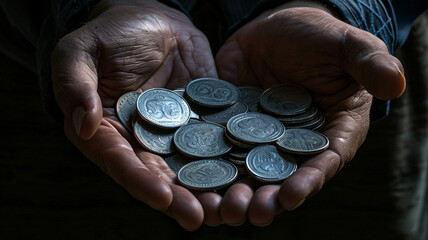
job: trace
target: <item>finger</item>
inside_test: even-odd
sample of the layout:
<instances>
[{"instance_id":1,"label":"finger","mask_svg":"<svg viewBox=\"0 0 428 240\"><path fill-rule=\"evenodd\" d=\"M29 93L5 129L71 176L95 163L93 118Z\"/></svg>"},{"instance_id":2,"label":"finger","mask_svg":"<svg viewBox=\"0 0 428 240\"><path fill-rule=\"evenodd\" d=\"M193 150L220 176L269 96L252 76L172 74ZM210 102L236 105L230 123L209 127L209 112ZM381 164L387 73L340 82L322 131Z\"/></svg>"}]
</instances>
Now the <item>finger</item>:
<instances>
[{"instance_id":1,"label":"finger","mask_svg":"<svg viewBox=\"0 0 428 240\"><path fill-rule=\"evenodd\" d=\"M97 88L98 82L96 68L92 56L89 51L89 44L90 40L84 39L88 42L83 42L82 38L76 37L80 32L76 32L67 36L59 42L53 52L51 60L52 66L52 72L53 88L56 100L64 115L64 117L70 121L77 135L86 140L92 137L101 122L102 114L102 110L101 101L97 92Z\"/></svg>"},{"instance_id":2,"label":"finger","mask_svg":"<svg viewBox=\"0 0 428 240\"><path fill-rule=\"evenodd\" d=\"M352 77L363 85L364 85L368 92L378 98L383 100L394 99L402 95L406 86L403 67L398 59L390 54L384 42L370 33L351 27L344 31L343 38L342 38L345 67Z\"/></svg>"},{"instance_id":3,"label":"finger","mask_svg":"<svg viewBox=\"0 0 428 240\"><path fill-rule=\"evenodd\" d=\"M266 185L257 189L251 201L248 212L248 216L249 220L253 225L260 226L266 226L270 224L273 220L276 214L282 210L281 206L278 200L278 196L280 185Z\"/></svg>"},{"instance_id":4,"label":"finger","mask_svg":"<svg viewBox=\"0 0 428 240\"><path fill-rule=\"evenodd\" d=\"M202 205L204 212L204 223L209 226L215 226L219 225L223 222L220 215L220 209L222 198L219 194L212 192L195 192L194 194Z\"/></svg>"},{"instance_id":5,"label":"finger","mask_svg":"<svg viewBox=\"0 0 428 240\"><path fill-rule=\"evenodd\" d=\"M253 192L251 180L252 179L246 178L232 185L226 192L221 203L220 210L220 215L224 222L229 225L233 226L237 226L242 224L246 221L248 207L253 196Z\"/></svg>"},{"instance_id":6,"label":"finger","mask_svg":"<svg viewBox=\"0 0 428 240\"><path fill-rule=\"evenodd\" d=\"M113 129L108 121L103 120L99 128L91 139L87 140L83 140L77 136L70 121L65 121L65 132L68 138L80 149L82 153L97 165L130 193L135 198L146 203L152 208L160 210L164 210L168 208L172 202L172 191L166 182L157 175L148 170L138 157L135 154L129 143L114 129Z\"/></svg>"},{"instance_id":7,"label":"finger","mask_svg":"<svg viewBox=\"0 0 428 240\"><path fill-rule=\"evenodd\" d=\"M176 220L182 227L188 231L194 231L198 229L202 225L204 218L204 211L201 205L194 195L186 189L182 187L177 185L172 184L170 185L173 195L173 199L169 209L165 211L165 213Z\"/></svg>"}]
</instances>

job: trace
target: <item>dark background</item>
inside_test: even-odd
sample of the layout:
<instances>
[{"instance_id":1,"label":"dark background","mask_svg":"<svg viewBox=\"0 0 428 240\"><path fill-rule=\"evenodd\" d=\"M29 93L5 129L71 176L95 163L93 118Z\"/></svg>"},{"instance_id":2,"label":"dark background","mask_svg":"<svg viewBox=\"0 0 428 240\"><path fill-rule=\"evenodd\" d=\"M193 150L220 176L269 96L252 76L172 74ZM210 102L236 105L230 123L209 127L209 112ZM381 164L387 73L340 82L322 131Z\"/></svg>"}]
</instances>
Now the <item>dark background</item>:
<instances>
[{"instance_id":1,"label":"dark background","mask_svg":"<svg viewBox=\"0 0 428 240\"><path fill-rule=\"evenodd\" d=\"M407 91L401 99L392 102L391 117L373 124L366 141L353 161L325 186L323 190L297 210L280 214L270 226L261 228L246 223L239 227L203 227L195 232L189 233L181 229L176 222L160 212L153 210L134 199L123 189L88 160L65 138L61 126L54 124L43 111L36 75L4 56L0 56L0 124L1 128L0 149L0 239L215 239L398 239L427 239L427 232L428 134L428 14L424 14L418 22L405 46L396 54L404 63L408 82Z\"/></svg>"}]
</instances>

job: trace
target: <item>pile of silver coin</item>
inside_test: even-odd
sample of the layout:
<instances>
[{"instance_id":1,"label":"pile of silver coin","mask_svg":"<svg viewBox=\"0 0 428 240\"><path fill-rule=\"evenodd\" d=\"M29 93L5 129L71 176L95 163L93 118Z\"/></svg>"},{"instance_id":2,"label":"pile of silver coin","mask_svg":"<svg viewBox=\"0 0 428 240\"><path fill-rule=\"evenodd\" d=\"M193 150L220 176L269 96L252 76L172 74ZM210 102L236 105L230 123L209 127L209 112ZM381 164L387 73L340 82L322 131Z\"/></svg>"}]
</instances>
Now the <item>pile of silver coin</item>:
<instances>
[{"instance_id":1,"label":"pile of silver coin","mask_svg":"<svg viewBox=\"0 0 428 240\"><path fill-rule=\"evenodd\" d=\"M278 183L289 177L299 167L295 157L301 155L317 154L327 149L329 145L329 139L318 131L323 127L325 121L322 112L313 104L311 95L302 87L292 84L281 84L265 90L252 86L238 87L228 82L213 78L201 78L192 81L183 89L170 90L159 88L150 89L142 93L132 92L126 93L119 98L116 105L116 113L121 122L135 137L142 147L149 151L162 156L172 171L176 173L180 183L187 188L197 190L214 190L226 187L235 181L238 177L250 175L257 180L267 183Z\"/></svg>"}]
</instances>

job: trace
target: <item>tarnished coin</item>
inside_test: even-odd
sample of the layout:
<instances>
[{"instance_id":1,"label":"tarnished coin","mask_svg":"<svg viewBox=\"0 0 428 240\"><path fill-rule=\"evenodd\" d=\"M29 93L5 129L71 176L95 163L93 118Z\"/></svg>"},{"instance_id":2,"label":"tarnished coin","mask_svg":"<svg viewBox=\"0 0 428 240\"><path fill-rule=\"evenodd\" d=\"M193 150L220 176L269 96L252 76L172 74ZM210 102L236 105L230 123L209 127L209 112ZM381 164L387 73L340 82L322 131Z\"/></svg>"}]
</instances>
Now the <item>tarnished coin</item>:
<instances>
[{"instance_id":1,"label":"tarnished coin","mask_svg":"<svg viewBox=\"0 0 428 240\"><path fill-rule=\"evenodd\" d=\"M196 123L185 125L181 127L175 132L173 140L176 147L183 155L188 156L194 158L214 158L222 156L226 154L231 150L232 146L225 138L225 127L213 123L201 122L200 123Z\"/></svg>"},{"instance_id":2,"label":"tarnished coin","mask_svg":"<svg viewBox=\"0 0 428 240\"><path fill-rule=\"evenodd\" d=\"M163 128L177 128L187 123L190 117L190 108L188 104L184 99L174 92L170 90L164 89L151 89L142 93L138 98L137 103L137 107L139 115L145 120L150 123L156 126Z\"/></svg>"},{"instance_id":3,"label":"tarnished coin","mask_svg":"<svg viewBox=\"0 0 428 240\"><path fill-rule=\"evenodd\" d=\"M260 97L263 92L263 90L257 87L251 86L243 86L237 88L240 90L241 100L242 101L248 106L248 111L251 112L259 112L260 108L259 107Z\"/></svg>"},{"instance_id":4,"label":"tarnished coin","mask_svg":"<svg viewBox=\"0 0 428 240\"><path fill-rule=\"evenodd\" d=\"M282 116L296 115L302 113L311 105L312 101L311 95L307 91L307 90L297 85L291 84L280 84L272 87L263 92L260 98L260 104L263 109L268 112L274 114Z\"/></svg>"},{"instance_id":5,"label":"tarnished coin","mask_svg":"<svg viewBox=\"0 0 428 240\"><path fill-rule=\"evenodd\" d=\"M189 103L190 109L190 118L193 119L198 119L199 121L200 117L200 116L194 112L191 105ZM185 97L185 90L184 88L181 88L173 90L173 91L182 97L186 100L184 97Z\"/></svg>"},{"instance_id":6,"label":"tarnished coin","mask_svg":"<svg viewBox=\"0 0 428 240\"><path fill-rule=\"evenodd\" d=\"M246 159L246 167L248 171L254 178L264 182L268 182L271 183L283 181L296 171L297 167L297 164L293 156L277 150L276 146L270 145L263 145L255 148L250 151Z\"/></svg>"},{"instance_id":7,"label":"tarnished coin","mask_svg":"<svg viewBox=\"0 0 428 240\"><path fill-rule=\"evenodd\" d=\"M235 139L239 141L251 144L260 144L271 143L276 141L283 137L285 131L285 127L280 121L273 117L269 115L261 113L255 112L247 112L249 113L239 114L233 117L228 121L227 126L227 131L230 136Z\"/></svg>"},{"instance_id":8,"label":"tarnished coin","mask_svg":"<svg viewBox=\"0 0 428 240\"><path fill-rule=\"evenodd\" d=\"M291 153L298 154L314 154L319 153L327 149L329 145L329 141L327 137L321 133L314 131L306 129L287 129L285 134L283 138L276 142L277 147L284 151Z\"/></svg>"},{"instance_id":9,"label":"tarnished coin","mask_svg":"<svg viewBox=\"0 0 428 240\"><path fill-rule=\"evenodd\" d=\"M277 117L282 123L286 125L289 124L297 124L310 121L310 120L314 119L317 114L319 111L319 110L316 106L312 105L305 111L306 112L297 115L287 116L281 116Z\"/></svg>"},{"instance_id":10,"label":"tarnished coin","mask_svg":"<svg viewBox=\"0 0 428 240\"><path fill-rule=\"evenodd\" d=\"M176 174L177 174L180 169L186 164L190 162L190 160L182 155L180 154L175 154L165 158L164 160L167 164L170 169Z\"/></svg>"},{"instance_id":11,"label":"tarnished coin","mask_svg":"<svg viewBox=\"0 0 428 240\"><path fill-rule=\"evenodd\" d=\"M186 187L191 189L198 190L214 190L222 188L227 186L232 183L236 179L238 174L238 170L236 166L228 161L216 159L208 159L204 160L199 160L191 162L187 164L181 168L177 175L179 182Z\"/></svg>"},{"instance_id":12,"label":"tarnished coin","mask_svg":"<svg viewBox=\"0 0 428 240\"><path fill-rule=\"evenodd\" d=\"M175 150L172 140L174 135L174 130L156 128L147 123L141 119L138 119L134 124L134 135L136 139L140 144L143 147L147 150L161 155L172 154Z\"/></svg>"},{"instance_id":13,"label":"tarnished coin","mask_svg":"<svg viewBox=\"0 0 428 240\"><path fill-rule=\"evenodd\" d=\"M202 106L213 108L220 108L224 107L229 106L237 102L240 96L240 93L237 87L230 83L219 79L211 78L201 78L191 81L186 87L185 92L189 99L195 103Z\"/></svg>"},{"instance_id":14,"label":"tarnished coin","mask_svg":"<svg viewBox=\"0 0 428 240\"><path fill-rule=\"evenodd\" d=\"M217 123L225 126L229 119L238 114L242 113L246 113L248 110L248 108L246 104L240 101L239 101L234 104L224 109L218 110L203 111L201 114L201 119L205 121L210 122Z\"/></svg>"},{"instance_id":15,"label":"tarnished coin","mask_svg":"<svg viewBox=\"0 0 428 240\"><path fill-rule=\"evenodd\" d=\"M306 122L303 122L295 124L283 124L285 125L287 129L315 129L321 127L324 123L325 120L323 114L322 115L321 111L318 111L314 117L310 120Z\"/></svg>"},{"instance_id":16,"label":"tarnished coin","mask_svg":"<svg viewBox=\"0 0 428 240\"><path fill-rule=\"evenodd\" d=\"M137 99L140 93L136 92L128 92L124 94L118 99L118 100L116 104L116 110L117 116L122 124L124 125L127 130L131 132L133 131L132 124L132 120L137 111L136 104L137 106Z\"/></svg>"}]
</instances>

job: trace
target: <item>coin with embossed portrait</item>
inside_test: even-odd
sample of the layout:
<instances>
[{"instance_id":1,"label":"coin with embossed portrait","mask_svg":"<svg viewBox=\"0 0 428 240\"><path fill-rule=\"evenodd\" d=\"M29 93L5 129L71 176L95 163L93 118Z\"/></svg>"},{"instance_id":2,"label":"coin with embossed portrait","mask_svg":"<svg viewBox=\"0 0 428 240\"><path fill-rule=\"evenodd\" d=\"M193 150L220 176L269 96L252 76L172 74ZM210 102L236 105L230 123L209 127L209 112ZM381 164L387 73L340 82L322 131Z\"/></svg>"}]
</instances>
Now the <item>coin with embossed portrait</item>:
<instances>
[{"instance_id":1,"label":"coin with embossed portrait","mask_svg":"<svg viewBox=\"0 0 428 240\"><path fill-rule=\"evenodd\" d=\"M210 122L217 123L225 126L229 119L238 114L242 113L246 113L248 110L248 108L246 104L240 101L239 101L234 104L226 108L219 110L205 109L207 110L200 112L201 119L207 122Z\"/></svg>"},{"instance_id":2,"label":"coin with embossed portrait","mask_svg":"<svg viewBox=\"0 0 428 240\"><path fill-rule=\"evenodd\" d=\"M155 89L150 89L144 92L138 97L137 104L137 109L139 114L143 119L152 124L158 127L165 128L177 128L187 123L190 117L190 108L187 102L180 96L174 92L170 90L164 89Z\"/></svg>"},{"instance_id":3,"label":"coin with embossed portrait","mask_svg":"<svg viewBox=\"0 0 428 240\"><path fill-rule=\"evenodd\" d=\"M140 93L136 92L128 92L124 94L117 100L116 107L116 112L117 116L122 124L124 125L127 130L131 132L133 131L132 124L133 116L136 114L137 110L136 106L137 104L137 99Z\"/></svg>"},{"instance_id":4,"label":"coin with embossed portrait","mask_svg":"<svg viewBox=\"0 0 428 240\"><path fill-rule=\"evenodd\" d=\"M193 102L197 104L205 107L214 108L220 108L229 106L233 104L238 101L240 96L240 92L238 88L232 84L223 80L214 78L200 78L194 80L187 84L185 91L186 96Z\"/></svg>"},{"instance_id":5,"label":"coin with embossed portrait","mask_svg":"<svg viewBox=\"0 0 428 240\"><path fill-rule=\"evenodd\" d=\"M296 115L304 112L311 105L312 101L312 97L307 90L297 85L291 84L280 84L272 87L263 92L260 98L260 104L263 109L268 112L274 114L282 116Z\"/></svg>"},{"instance_id":6,"label":"coin with embossed portrait","mask_svg":"<svg viewBox=\"0 0 428 240\"><path fill-rule=\"evenodd\" d=\"M283 138L276 142L277 147L284 151L295 154L316 154L321 152L327 149L329 145L329 141L327 137L323 134L318 132L306 129L287 129Z\"/></svg>"},{"instance_id":7,"label":"coin with embossed portrait","mask_svg":"<svg viewBox=\"0 0 428 240\"><path fill-rule=\"evenodd\" d=\"M239 88L241 97L240 96L241 101L245 103L248 107L248 111L251 112L260 112L259 101L260 103L260 97L263 92L263 90L257 87L251 86L240 86L242 87L237 87Z\"/></svg>"},{"instance_id":8,"label":"coin with embossed portrait","mask_svg":"<svg viewBox=\"0 0 428 240\"><path fill-rule=\"evenodd\" d=\"M228 121L227 125L227 132L229 136L239 141L251 144L262 144L271 143L276 141L283 137L285 131L285 127L280 121L273 117L269 115L261 113L255 112L249 112L247 113L239 114L233 117Z\"/></svg>"},{"instance_id":9,"label":"coin with embossed portrait","mask_svg":"<svg viewBox=\"0 0 428 240\"><path fill-rule=\"evenodd\" d=\"M140 144L143 147L148 151L162 155L170 154L174 152L175 148L172 141L174 134L175 130L163 129L154 127L141 119L138 119L134 124L134 135L136 139Z\"/></svg>"},{"instance_id":10,"label":"coin with embossed portrait","mask_svg":"<svg viewBox=\"0 0 428 240\"><path fill-rule=\"evenodd\" d=\"M237 167L233 164L227 161L218 159L207 159L203 160L199 160L191 162L183 166L177 174L178 180L181 184L190 189L199 190L215 190L226 187L236 180L238 175L238 171Z\"/></svg>"},{"instance_id":11,"label":"coin with embossed portrait","mask_svg":"<svg viewBox=\"0 0 428 240\"><path fill-rule=\"evenodd\" d=\"M271 145L261 145L251 150L248 155L246 159L246 167L251 176L260 181L272 183L279 182L283 181L296 171L297 167L297 163L292 155L279 151L275 146Z\"/></svg>"},{"instance_id":12,"label":"coin with embossed portrait","mask_svg":"<svg viewBox=\"0 0 428 240\"><path fill-rule=\"evenodd\" d=\"M232 146L225 138L224 134L226 129L222 126L217 124L204 122L199 122L185 125L181 127L175 132L174 136L173 141L178 151L180 151L183 155L194 158L214 158L222 156L226 154L231 150Z\"/></svg>"}]
</instances>

